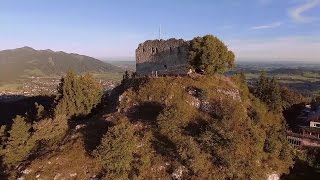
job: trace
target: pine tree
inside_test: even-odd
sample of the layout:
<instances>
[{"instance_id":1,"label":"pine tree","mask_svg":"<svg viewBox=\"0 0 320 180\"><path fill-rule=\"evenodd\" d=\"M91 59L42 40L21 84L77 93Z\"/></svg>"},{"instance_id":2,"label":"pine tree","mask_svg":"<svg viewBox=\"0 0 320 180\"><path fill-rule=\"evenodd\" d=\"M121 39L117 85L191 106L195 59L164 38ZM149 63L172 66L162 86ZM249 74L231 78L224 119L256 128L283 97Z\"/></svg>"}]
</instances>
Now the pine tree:
<instances>
[{"instance_id":1,"label":"pine tree","mask_svg":"<svg viewBox=\"0 0 320 180\"><path fill-rule=\"evenodd\" d=\"M240 91L241 97L245 99L249 94L249 90L246 77L245 73L242 71L241 70L240 74L236 74L233 78L234 78L237 83L238 81L239 88L240 86Z\"/></svg>"},{"instance_id":2,"label":"pine tree","mask_svg":"<svg viewBox=\"0 0 320 180\"><path fill-rule=\"evenodd\" d=\"M93 108L95 108L97 104L101 101L102 93L102 88L100 84L96 82L92 75L88 73L81 77L80 76L81 88L81 92L80 92L82 96L81 97L83 98L81 103L83 108L83 112L85 112L85 114L89 114Z\"/></svg>"},{"instance_id":3,"label":"pine tree","mask_svg":"<svg viewBox=\"0 0 320 180\"><path fill-rule=\"evenodd\" d=\"M101 144L97 149L95 153L96 157L98 157L102 163L107 172L107 177L111 179L129 179L129 172L131 171L134 158L134 152L136 148L138 143L134 134L134 129L132 124L126 119L122 119L114 126L109 129L107 133L103 138Z\"/></svg>"},{"instance_id":4,"label":"pine tree","mask_svg":"<svg viewBox=\"0 0 320 180\"><path fill-rule=\"evenodd\" d=\"M282 109L282 105L281 94L280 87L278 83L274 77L273 77L270 82L269 88L270 94L268 94L269 96L269 105L271 109L277 112L280 112Z\"/></svg>"},{"instance_id":5,"label":"pine tree","mask_svg":"<svg viewBox=\"0 0 320 180\"><path fill-rule=\"evenodd\" d=\"M271 79L267 77L266 78L265 72L262 72L258 80L255 85L254 90L254 95L262 101L268 105L269 109L270 109L276 112L280 112L282 109L282 105L281 92L280 87L278 83L274 77Z\"/></svg>"},{"instance_id":6,"label":"pine tree","mask_svg":"<svg viewBox=\"0 0 320 180\"><path fill-rule=\"evenodd\" d=\"M86 115L90 113L92 109L96 107L100 103L102 95L102 86L96 82L92 75L86 74L83 76L77 76L73 71L69 71L66 76L62 79L60 84L58 90L59 95L57 101L58 103L55 112L56 116L59 115L65 115L69 117L73 116Z\"/></svg>"},{"instance_id":7,"label":"pine tree","mask_svg":"<svg viewBox=\"0 0 320 180\"><path fill-rule=\"evenodd\" d=\"M34 142L30 139L31 135L30 131L31 127L31 125L25 121L25 117L17 116L13 121L12 127L10 131L9 132L10 136L7 141L6 146L4 158L4 162L8 165L14 165L26 159L30 153L31 151L35 146L35 142Z\"/></svg>"},{"instance_id":8,"label":"pine tree","mask_svg":"<svg viewBox=\"0 0 320 180\"><path fill-rule=\"evenodd\" d=\"M268 97L266 95L266 90L267 92L269 88L268 84L269 86L269 80L266 76L266 73L265 72L261 72L258 80L255 85L255 89L254 92L255 96L262 100L262 101L266 102L268 99Z\"/></svg>"}]
</instances>

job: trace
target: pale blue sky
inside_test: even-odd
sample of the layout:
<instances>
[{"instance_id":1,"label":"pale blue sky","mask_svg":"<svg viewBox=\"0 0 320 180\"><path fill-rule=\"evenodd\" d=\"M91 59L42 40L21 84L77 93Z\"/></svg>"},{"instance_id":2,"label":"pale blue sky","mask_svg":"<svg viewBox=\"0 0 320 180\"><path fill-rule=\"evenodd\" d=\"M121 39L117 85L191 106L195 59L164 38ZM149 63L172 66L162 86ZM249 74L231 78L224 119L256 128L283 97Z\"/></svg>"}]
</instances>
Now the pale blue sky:
<instances>
[{"instance_id":1,"label":"pale blue sky","mask_svg":"<svg viewBox=\"0 0 320 180\"><path fill-rule=\"evenodd\" d=\"M138 44L148 39L158 39L158 30L160 23L162 27L162 35L164 39L173 37L178 38L191 39L195 36L210 34L216 35L221 39L236 53L237 59L246 60L297 60L320 61L320 0L181 0L86 0L0 0L0 50L28 46L38 49L49 49L83 54L95 57L133 57Z\"/></svg>"}]
</instances>

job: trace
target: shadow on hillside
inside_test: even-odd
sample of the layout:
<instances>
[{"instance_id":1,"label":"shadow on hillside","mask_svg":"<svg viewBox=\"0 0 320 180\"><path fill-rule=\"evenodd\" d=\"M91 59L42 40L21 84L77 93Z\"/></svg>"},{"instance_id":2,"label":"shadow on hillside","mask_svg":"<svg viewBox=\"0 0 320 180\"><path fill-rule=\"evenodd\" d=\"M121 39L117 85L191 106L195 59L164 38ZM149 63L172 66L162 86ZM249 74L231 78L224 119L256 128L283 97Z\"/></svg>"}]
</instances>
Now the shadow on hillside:
<instances>
[{"instance_id":1,"label":"shadow on hillside","mask_svg":"<svg viewBox=\"0 0 320 180\"><path fill-rule=\"evenodd\" d=\"M307 162L301 160L297 160L294 165L294 167L290 169L290 173L281 177L282 180L298 180L302 179L311 180L319 180L320 178L320 169L316 169L310 166L309 166Z\"/></svg>"},{"instance_id":2,"label":"shadow on hillside","mask_svg":"<svg viewBox=\"0 0 320 180\"><path fill-rule=\"evenodd\" d=\"M123 94L126 91L131 88L132 88L133 91L138 91L139 87L144 84L148 81L148 77L144 77L142 78L134 78L123 80L121 84L113 89L108 97L106 97L106 101L108 109L106 112L106 113L110 113L117 112L118 109L117 108L119 105L119 99Z\"/></svg>"},{"instance_id":3,"label":"shadow on hillside","mask_svg":"<svg viewBox=\"0 0 320 180\"><path fill-rule=\"evenodd\" d=\"M83 140L85 150L89 156L93 150L99 145L103 136L107 131L108 127L111 123L107 121L101 116L106 113L105 112L108 107L107 106L107 97L103 96L101 102L93 109L92 109L90 114L84 115L85 114L75 115L71 116L67 121L68 125L68 129L65 136L63 141L61 142L62 144L67 143L74 142L79 138L74 138L79 136L74 136L75 134L80 133Z\"/></svg>"},{"instance_id":4,"label":"shadow on hillside","mask_svg":"<svg viewBox=\"0 0 320 180\"><path fill-rule=\"evenodd\" d=\"M297 118L301 113L301 111L305 108L305 104L303 103L299 104L296 104L291 106L283 111L283 115L286 121L286 122L291 130L293 130L293 132L298 132L300 130L300 126L305 125L307 125L306 122L303 122Z\"/></svg>"},{"instance_id":5,"label":"shadow on hillside","mask_svg":"<svg viewBox=\"0 0 320 180\"><path fill-rule=\"evenodd\" d=\"M203 131L204 133L204 131L208 125L208 124L209 123L204 120L200 118L199 118L194 121L190 122L184 129L187 134L188 135L194 137L196 137L200 136Z\"/></svg>"},{"instance_id":6,"label":"shadow on hillside","mask_svg":"<svg viewBox=\"0 0 320 180\"><path fill-rule=\"evenodd\" d=\"M99 111L104 107L102 102L94 109L91 111L93 112L88 115L84 116L77 116L71 117L68 121L68 123L69 129L67 133L68 135L72 134L78 130L81 134L83 138L84 143L84 147L88 155L90 155L96 148L100 143L103 136L107 131L109 126L112 124L101 117L100 116Z\"/></svg>"},{"instance_id":7,"label":"shadow on hillside","mask_svg":"<svg viewBox=\"0 0 320 180\"><path fill-rule=\"evenodd\" d=\"M90 154L96 149L98 145L100 145L102 139L104 135L107 131L110 124L105 120L101 118L90 118L83 128L80 129L80 132L83 136L84 142L84 146L87 153Z\"/></svg>"},{"instance_id":8,"label":"shadow on hillside","mask_svg":"<svg viewBox=\"0 0 320 180\"><path fill-rule=\"evenodd\" d=\"M1 180L5 180L9 179L8 174L7 176L5 169L6 171L6 169L3 162L3 158L1 156L0 159L0 178Z\"/></svg>"},{"instance_id":9,"label":"shadow on hillside","mask_svg":"<svg viewBox=\"0 0 320 180\"><path fill-rule=\"evenodd\" d=\"M153 134L155 138L153 142L152 141L152 145L154 149L157 153L157 154L161 154L161 155L169 158L173 160L175 160L179 159L177 147L175 143L170 140L167 136L163 135L162 134L158 132L154 132Z\"/></svg>"},{"instance_id":10,"label":"shadow on hillside","mask_svg":"<svg viewBox=\"0 0 320 180\"><path fill-rule=\"evenodd\" d=\"M135 106L134 106L129 109L127 113L127 117L131 120L136 121L140 121L144 123L151 124L155 124L158 116L164 108L165 107L161 104L156 102L145 102L139 105Z\"/></svg>"},{"instance_id":11,"label":"shadow on hillside","mask_svg":"<svg viewBox=\"0 0 320 180\"><path fill-rule=\"evenodd\" d=\"M32 97L20 96L12 95L14 96L2 95L4 96L0 96L0 123L1 125L5 124L9 124L11 123L13 118L14 118L18 115L25 116L27 112L29 117L33 120L36 113L35 103L41 104L49 114L47 115L50 115L50 111L52 108L54 101L54 97L52 96L36 96Z\"/></svg>"}]
</instances>

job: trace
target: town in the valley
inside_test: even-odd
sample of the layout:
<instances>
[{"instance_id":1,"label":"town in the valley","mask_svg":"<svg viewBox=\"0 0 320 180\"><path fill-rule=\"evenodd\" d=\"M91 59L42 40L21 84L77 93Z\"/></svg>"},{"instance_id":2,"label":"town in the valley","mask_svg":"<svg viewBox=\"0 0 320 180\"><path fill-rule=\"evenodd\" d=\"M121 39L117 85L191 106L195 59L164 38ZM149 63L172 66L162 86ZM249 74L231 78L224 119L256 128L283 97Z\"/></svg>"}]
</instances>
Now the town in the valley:
<instances>
[{"instance_id":1,"label":"town in the valley","mask_svg":"<svg viewBox=\"0 0 320 180\"><path fill-rule=\"evenodd\" d=\"M0 102L4 102L13 101L19 100L23 98L42 95L55 95L57 92L57 87L59 84L61 79L60 78L50 77L38 77L32 76L32 77L25 79L21 82L17 88L6 89L0 90ZM97 80L102 86L105 92L115 87L117 83L117 81L111 80L107 80L97 79Z\"/></svg>"}]
</instances>

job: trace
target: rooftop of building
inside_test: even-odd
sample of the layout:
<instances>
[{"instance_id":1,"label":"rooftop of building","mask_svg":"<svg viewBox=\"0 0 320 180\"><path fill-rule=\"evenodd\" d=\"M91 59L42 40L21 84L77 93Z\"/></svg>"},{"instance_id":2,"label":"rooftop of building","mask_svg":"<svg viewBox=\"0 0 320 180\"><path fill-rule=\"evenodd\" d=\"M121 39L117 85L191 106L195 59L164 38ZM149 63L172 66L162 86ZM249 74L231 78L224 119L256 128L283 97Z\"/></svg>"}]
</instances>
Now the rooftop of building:
<instances>
[{"instance_id":1,"label":"rooftop of building","mask_svg":"<svg viewBox=\"0 0 320 180\"><path fill-rule=\"evenodd\" d=\"M320 122L320 115L316 116L315 116L310 119L311 122Z\"/></svg>"},{"instance_id":2,"label":"rooftop of building","mask_svg":"<svg viewBox=\"0 0 320 180\"><path fill-rule=\"evenodd\" d=\"M306 135L306 134L304 135L299 133L295 133L293 132L287 131L287 136L296 137L294 138L308 139L316 141L319 141L320 144L320 139L314 136L310 135Z\"/></svg>"},{"instance_id":3,"label":"rooftop of building","mask_svg":"<svg viewBox=\"0 0 320 180\"><path fill-rule=\"evenodd\" d=\"M313 127L307 126L300 126L301 130L306 130L304 131L315 133L319 133L320 135L320 128Z\"/></svg>"}]
</instances>

